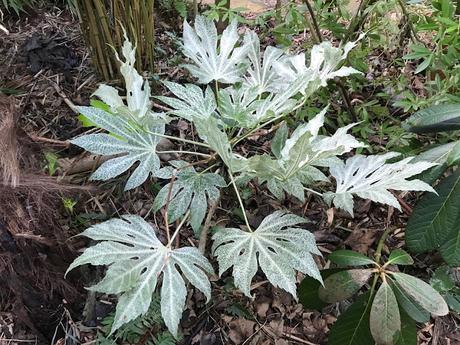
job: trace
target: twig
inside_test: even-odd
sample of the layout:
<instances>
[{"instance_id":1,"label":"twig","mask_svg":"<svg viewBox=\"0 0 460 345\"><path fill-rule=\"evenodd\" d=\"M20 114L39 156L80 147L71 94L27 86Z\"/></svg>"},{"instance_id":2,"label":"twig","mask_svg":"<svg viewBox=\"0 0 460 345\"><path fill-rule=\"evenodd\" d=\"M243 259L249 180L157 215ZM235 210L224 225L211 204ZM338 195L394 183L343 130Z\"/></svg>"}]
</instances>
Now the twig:
<instances>
[{"instance_id":1,"label":"twig","mask_svg":"<svg viewBox=\"0 0 460 345\"><path fill-rule=\"evenodd\" d=\"M169 226L168 215L169 205L171 200L172 190L176 176L177 170L174 170L171 179L169 186L168 193L166 201L166 204L163 215L166 229L168 245L171 243L171 239Z\"/></svg>"},{"instance_id":2,"label":"twig","mask_svg":"<svg viewBox=\"0 0 460 345\"><path fill-rule=\"evenodd\" d=\"M310 342L288 333L283 333L283 336L290 339L304 344L311 345L318 345L318 344Z\"/></svg>"},{"instance_id":3,"label":"twig","mask_svg":"<svg viewBox=\"0 0 460 345\"><path fill-rule=\"evenodd\" d=\"M47 138L35 135L30 134L28 135L30 139L36 142L43 142L49 144L59 146L68 147L70 146L70 142L69 141L65 141L54 139Z\"/></svg>"},{"instance_id":4,"label":"twig","mask_svg":"<svg viewBox=\"0 0 460 345\"><path fill-rule=\"evenodd\" d=\"M207 237L211 224L211 222L220 200L220 195L215 201L211 203L206 219L201 231L200 235L199 244L198 248L202 254L204 254L206 249Z\"/></svg>"},{"instance_id":5,"label":"twig","mask_svg":"<svg viewBox=\"0 0 460 345\"><path fill-rule=\"evenodd\" d=\"M52 81L47 78L48 80L52 85L56 92L64 101L67 104L71 110L77 114L79 114L79 112L76 106L75 105L66 95L55 82Z\"/></svg>"},{"instance_id":6,"label":"twig","mask_svg":"<svg viewBox=\"0 0 460 345\"><path fill-rule=\"evenodd\" d=\"M350 99L348 92L343 85L338 79L333 80L336 84L341 94L347 108L349 112L353 122L357 122L357 116L353 106ZM303 0L304 4L306 5L316 34L318 39L318 43L322 43L323 39L315 14L308 0Z\"/></svg>"}]
</instances>

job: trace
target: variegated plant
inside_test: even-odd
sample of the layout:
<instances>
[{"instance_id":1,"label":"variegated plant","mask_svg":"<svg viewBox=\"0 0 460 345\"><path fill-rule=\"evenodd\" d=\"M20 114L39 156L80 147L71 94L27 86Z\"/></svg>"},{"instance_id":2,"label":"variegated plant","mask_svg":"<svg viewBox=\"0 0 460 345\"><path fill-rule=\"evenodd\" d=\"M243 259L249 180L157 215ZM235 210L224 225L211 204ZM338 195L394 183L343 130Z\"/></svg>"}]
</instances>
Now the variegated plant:
<instances>
[{"instance_id":1,"label":"variegated plant","mask_svg":"<svg viewBox=\"0 0 460 345\"><path fill-rule=\"evenodd\" d=\"M306 192L325 197L325 201L352 214L354 195L399 208L397 200L389 190L433 191L429 185L410 178L434 165L426 162L412 163L410 158L391 163L385 161L396 157L394 153L368 157L356 155L343 162L341 156L365 145L348 133L353 124L340 128L332 135L325 135L322 130L327 108L307 122L299 125L291 133L282 120L303 106L307 98L333 78L360 73L351 67L340 67L355 42L337 48L326 42L313 47L308 66L305 54L292 55L278 48L268 47L262 53L258 36L250 30L241 38L233 21L220 38L212 21L204 17L196 17L194 28L184 22L183 50L189 62L184 66L201 86L193 84L182 85L168 81L163 82L171 95L155 97L171 109L165 114L152 112L149 86L134 68L134 48L127 40L122 51L121 71L126 83L126 104L113 87L101 85L94 94L107 104L106 108L80 107L81 113L96 126L107 132L84 135L74 139L72 143L96 154L108 156L106 161L91 175L94 180L107 180L130 171L125 190L138 187L150 178L169 180L156 196L153 208L155 212L164 207L164 226L167 231L167 243L163 245L156 234L159 230L138 216L128 215L96 225L86 230L83 235L102 242L87 249L71 266L69 270L83 264L109 265L104 279L90 289L120 295L113 330L147 311L152 294L161 281L161 310L170 331L176 335L187 293L184 278L210 298L211 288L207 275L214 271L206 258L194 247L173 248L173 240L181 229L188 224L199 233L208 208L208 202L217 203L222 187L234 191L245 220L245 226L221 229L214 234L212 252L217 258L220 275L232 267L235 284L249 297L251 282L260 267L270 282L296 296L296 270L322 281L312 255L320 255L312 234L298 226L307 220L284 211L277 211L267 216L256 229L251 228L237 182L252 180L267 188L278 200L289 194L303 201ZM276 122L279 128L272 142L272 154L242 156L236 146L259 129ZM165 127L170 119L180 118L193 124L201 141L165 135ZM158 144L165 137L191 147L190 151L161 151ZM328 171L337 185L335 191L321 193L313 189L316 183L331 184ZM161 168L160 153L176 153L182 161L171 161ZM169 234L170 224L177 221L174 234Z\"/></svg>"}]
</instances>

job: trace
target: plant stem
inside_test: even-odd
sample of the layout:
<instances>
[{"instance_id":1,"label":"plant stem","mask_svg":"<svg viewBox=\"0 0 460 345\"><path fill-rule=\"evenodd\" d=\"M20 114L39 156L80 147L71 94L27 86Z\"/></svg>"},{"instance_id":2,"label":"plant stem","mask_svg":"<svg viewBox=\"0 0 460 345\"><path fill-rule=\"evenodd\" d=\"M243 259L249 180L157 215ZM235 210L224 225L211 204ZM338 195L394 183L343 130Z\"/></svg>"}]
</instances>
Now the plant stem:
<instances>
[{"instance_id":1,"label":"plant stem","mask_svg":"<svg viewBox=\"0 0 460 345\"><path fill-rule=\"evenodd\" d=\"M154 135L172 140L174 140L184 142L190 144L199 146L209 148L209 145L202 143L190 140L164 134L161 134L153 132L148 131L148 133Z\"/></svg>"},{"instance_id":2,"label":"plant stem","mask_svg":"<svg viewBox=\"0 0 460 345\"><path fill-rule=\"evenodd\" d=\"M230 170L228 170L229 175L235 191L242 211L246 226L250 232L253 232L248 220L245 208L241 197L237 187L233 176Z\"/></svg>"},{"instance_id":3,"label":"plant stem","mask_svg":"<svg viewBox=\"0 0 460 345\"><path fill-rule=\"evenodd\" d=\"M304 190L305 190L312 193L322 197L322 193L320 193L312 189L305 187L304 186Z\"/></svg>"},{"instance_id":4,"label":"plant stem","mask_svg":"<svg viewBox=\"0 0 460 345\"><path fill-rule=\"evenodd\" d=\"M170 181L166 203L164 211L164 216L163 214L166 229L168 244L168 246L171 242L171 241L168 216L169 206L171 199L172 191L174 183L176 176L177 170L174 170Z\"/></svg>"},{"instance_id":5,"label":"plant stem","mask_svg":"<svg viewBox=\"0 0 460 345\"><path fill-rule=\"evenodd\" d=\"M308 0L303 0L304 4L306 5L311 18L312 23L317 37L317 39L320 43L323 40L317 20L312 7L311 6Z\"/></svg>"},{"instance_id":6,"label":"plant stem","mask_svg":"<svg viewBox=\"0 0 460 345\"><path fill-rule=\"evenodd\" d=\"M188 210L184 216L180 223L176 228L176 229L171 238L168 242L167 248L171 248L172 244L172 243L179 232L181 228L184 224L190 214L190 210Z\"/></svg>"},{"instance_id":7,"label":"plant stem","mask_svg":"<svg viewBox=\"0 0 460 345\"><path fill-rule=\"evenodd\" d=\"M393 227L388 227L384 232L381 237L378 243L376 251L374 257L374 261L378 264L380 265L381 255L382 250L385 242L388 236L395 228Z\"/></svg>"},{"instance_id":8,"label":"plant stem","mask_svg":"<svg viewBox=\"0 0 460 345\"><path fill-rule=\"evenodd\" d=\"M171 154L175 153L182 154L188 154L200 156L209 158L211 155L198 152L188 151L180 151L170 150L168 151L156 151L157 154Z\"/></svg>"}]
</instances>

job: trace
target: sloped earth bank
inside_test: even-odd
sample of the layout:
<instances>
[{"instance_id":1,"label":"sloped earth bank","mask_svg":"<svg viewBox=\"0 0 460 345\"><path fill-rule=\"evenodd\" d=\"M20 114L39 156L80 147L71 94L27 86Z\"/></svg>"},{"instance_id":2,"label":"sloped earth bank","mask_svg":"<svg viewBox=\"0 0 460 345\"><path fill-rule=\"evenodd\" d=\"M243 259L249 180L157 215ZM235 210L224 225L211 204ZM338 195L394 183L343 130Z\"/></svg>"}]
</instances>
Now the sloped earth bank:
<instances>
[{"instance_id":1,"label":"sloped earth bank","mask_svg":"<svg viewBox=\"0 0 460 345\"><path fill-rule=\"evenodd\" d=\"M5 177L0 187L0 344L70 344L91 343L94 339L101 320L114 306L114 297L86 294L84 288L100 278L101 271L84 268L64 277L67 266L87 243L83 239L71 238L90 224L126 213L133 213L145 216L150 210L155 194L153 184L146 183L135 191L122 193L121 184L111 181L94 186L86 183L89 173L99 162L97 157L90 157L65 142L83 131L71 107L87 104L99 80L94 74L75 19L69 13L53 8L15 18L5 18L5 25L11 34L0 33L0 87L13 95L0 97L0 166ZM227 274L220 279L214 279L212 304L206 306L202 294L190 292L181 325L184 336L183 344L325 344L330 326L347 305L342 303L327 309L322 313L305 310L285 292L274 288L260 275L252 288L255 299L251 301L231 286ZM313 221L311 228L323 253L327 254L340 245L371 255L372 247L389 224L398 228L387 241L388 249L403 246L404 226L414 199L409 197L402 213L362 201L354 219L327 209L313 198L302 204L290 199L285 200L282 206ZM451 315L420 326L419 335L420 344L459 344L460 332L454 329L457 321ZM268 211L267 204L279 209L280 204L250 184L253 194L247 204L251 206L250 222L257 224ZM235 206L231 200L222 199L215 218L223 226L234 216L230 212ZM166 68L169 61L165 58L158 62L159 73L164 77L186 80L179 70ZM164 51L164 56L170 59L178 52L158 27L158 41ZM171 125L169 131L186 135L191 129L179 122ZM421 274L429 268L423 255L417 262ZM198 245L191 232L181 237L181 241ZM269 143L253 137L253 147L268 147ZM77 202L73 209L63 207L63 200L73 200ZM50 152L59 157L56 168ZM317 263L325 267L329 264L322 258ZM156 222L155 216L149 216L149 221Z\"/></svg>"}]
</instances>

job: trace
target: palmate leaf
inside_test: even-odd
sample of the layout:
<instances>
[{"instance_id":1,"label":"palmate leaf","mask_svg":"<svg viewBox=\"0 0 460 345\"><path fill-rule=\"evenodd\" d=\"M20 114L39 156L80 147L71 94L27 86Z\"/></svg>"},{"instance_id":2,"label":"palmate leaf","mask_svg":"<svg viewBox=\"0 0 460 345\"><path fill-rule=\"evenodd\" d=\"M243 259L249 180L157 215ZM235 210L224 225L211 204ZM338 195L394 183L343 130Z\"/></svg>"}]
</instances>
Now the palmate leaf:
<instances>
[{"instance_id":1,"label":"palmate leaf","mask_svg":"<svg viewBox=\"0 0 460 345\"><path fill-rule=\"evenodd\" d=\"M199 83L206 84L214 80L221 83L232 84L241 80L241 76L245 71L247 67L247 56L250 42L248 35L243 45L239 47L235 47L239 39L236 19L225 29L219 42L219 50L218 47L218 36L216 28L213 21L203 16L197 16L195 20L194 29L185 21L183 34L184 44L184 54L193 61L193 64L186 64L184 67L188 69L193 76L197 78Z\"/></svg>"},{"instance_id":2,"label":"palmate leaf","mask_svg":"<svg viewBox=\"0 0 460 345\"><path fill-rule=\"evenodd\" d=\"M172 223L180 217L184 215L187 210L190 209L190 223L195 233L198 234L202 222L205 216L207 208L207 197L211 202L216 202L220 194L218 187L225 187L227 182L219 175L215 173L199 173L191 166L184 168L189 163L182 161L169 161L176 168L182 168L175 175L175 179L171 191L171 197L168 209L168 221ZM166 184L157 195L154 201L153 208L155 212L157 211L167 203L167 199L170 188L170 184ZM172 177L174 173L174 169L170 167L160 169L158 176L162 178L168 179Z\"/></svg>"},{"instance_id":3,"label":"palmate leaf","mask_svg":"<svg viewBox=\"0 0 460 345\"><path fill-rule=\"evenodd\" d=\"M249 33L250 37L250 43L248 52L248 56L250 61L250 68L247 70L248 74L243 84L244 88L255 88L257 94L262 94L266 92L276 92L280 90L277 84L279 77L274 68L274 63L280 59L284 53L282 50L271 46L266 47L262 57L260 46L260 41L256 33L252 32Z\"/></svg>"},{"instance_id":4,"label":"palmate leaf","mask_svg":"<svg viewBox=\"0 0 460 345\"><path fill-rule=\"evenodd\" d=\"M388 153L382 155L368 156L356 155L350 158L344 163L333 165L330 169L331 175L335 178L337 185L335 193L329 192L324 194L325 200L329 203L333 203L335 207L343 209L353 216L353 195L392 206L401 211L400 204L388 189L408 191L426 191L435 192L433 188L424 182L416 179L412 180L407 179L424 171L436 165L435 163L423 162L411 163L412 157L407 158L395 163L388 164L384 163L389 159L399 156L399 153Z\"/></svg>"},{"instance_id":5,"label":"palmate leaf","mask_svg":"<svg viewBox=\"0 0 460 345\"><path fill-rule=\"evenodd\" d=\"M250 284L259 266L273 285L287 291L297 298L296 289L295 269L322 281L321 276L314 260L312 254L321 255L316 246L313 234L305 230L292 227L307 221L303 218L281 211L277 211L266 217L254 232L247 232L234 228L228 228L220 229L213 237L213 251L217 258L219 265L219 271L220 275L232 266L235 284L246 296L251 297L250 290Z\"/></svg>"},{"instance_id":6,"label":"palmate leaf","mask_svg":"<svg viewBox=\"0 0 460 345\"><path fill-rule=\"evenodd\" d=\"M161 313L166 325L171 333L176 336L186 297L186 287L181 273L187 278L189 282L205 294L209 301L211 289L206 273L213 273L212 267L207 260L195 247L185 247L173 250L163 245L155 235L155 229L140 217L132 215L126 215L119 219L113 219L86 229L82 234L87 237L102 242L85 250L70 266L67 272L78 266L86 264L99 265L109 265L104 279L89 289L104 293L120 295L111 332L112 333L124 324L147 312L160 275L163 274L161 293Z\"/></svg>"},{"instance_id":7,"label":"palmate leaf","mask_svg":"<svg viewBox=\"0 0 460 345\"><path fill-rule=\"evenodd\" d=\"M186 84L183 86L176 83L164 81L165 85L177 98L162 96L155 97L174 109L170 112L175 115L183 118L189 121L193 121L196 119L201 119L206 120L213 114L217 106L214 93L209 86L206 89L204 93L199 86L191 84Z\"/></svg>"},{"instance_id":8,"label":"palmate leaf","mask_svg":"<svg viewBox=\"0 0 460 345\"><path fill-rule=\"evenodd\" d=\"M293 56L287 56L277 61L273 61L273 67L278 75L277 84L278 89L284 89L292 82L300 77L309 81L302 90L302 94L310 95L320 86L326 86L328 80L338 77L344 77L353 74L362 74L354 68L346 67L337 68L340 64L347 56L349 52L356 44L356 42L349 42L343 48L334 48L330 42L324 42L312 48L310 60L310 65L306 67L306 57L304 53Z\"/></svg>"},{"instance_id":9,"label":"palmate leaf","mask_svg":"<svg viewBox=\"0 0 460 345\"><path fill-rule=\"evenodd\" d=\"M150 121L149 117L157 115L151 111L150 92L150 87L148 81L144 81L143 77L139 74L135 68L135 48L128 39L125 31L125 40L122 49L122 54L125 60L121 60L115 51L117 60L120 62L120 71L124 78L126 89L126 96L127 106L119 95L118 90L113 87L104 84L100 85L93 95L98 97L105 103L110 106L111 112L124 115L139 122Z\"/></svg>"},{"instance_id":10,"label":"palmate leaf","mask_svg":"<svg viewBox=\"0 0 460 345\"><path fill-rule=\"evenodd\" d=\"M308 185L315 181L328 181L327 177L316 167L326 167L338 160L336 156L341 155L355 148L364 146L364 144L358 141L351 135L346 133L353 125L346 126L338 129L331 137L318 135L320 129L324 123L324 118L327 107L306 124L299 126L285 142L278 154L279 158L275 160L266 155L251 157L248 161L247 166L254 176L256 176L261 184L266 182L270 192L278 198L282 200L284 192L293 195L302 201L304 200L304 185ZM278 142L277 146L281 146Z\"/></svg>"},{"instance_id":11,"label":"palmate leaf","mask_svg":"<svg viewBox=\"0 0 460 345\"><path fill-rule=\"evenodd\" d=\"M89 107L78 107L78 109L86 118L99 127L108 131L114 135L104 134L94 134L84 135L72 140L71 143L81 147L90 152L101 155L121 155L121 156L109 159L100 166L91 176L91 180L107 180L117 176L125 172L137 162L140 162L129 178L124 190L130 190L140 185L147 180L150 174L155 175L160 168L160 160L156 152L156 148L161 138L153 133L164 134L165 127L161 120L157 120L157 124L152 124L145 129L134 123L125 117L108 113L100 109Z\"/></svg>"}]
</instances>

